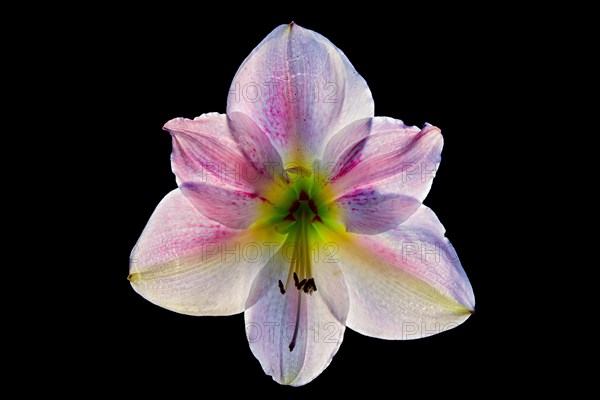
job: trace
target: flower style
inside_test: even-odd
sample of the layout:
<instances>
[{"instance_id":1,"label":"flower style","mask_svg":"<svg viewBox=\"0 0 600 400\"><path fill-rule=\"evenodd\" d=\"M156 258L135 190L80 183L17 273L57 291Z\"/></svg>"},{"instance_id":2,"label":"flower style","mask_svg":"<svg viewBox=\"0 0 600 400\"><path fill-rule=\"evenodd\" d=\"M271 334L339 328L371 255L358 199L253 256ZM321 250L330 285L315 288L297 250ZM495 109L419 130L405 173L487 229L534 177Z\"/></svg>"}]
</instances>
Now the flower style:
<instances>
[{"instance_id":1,"label":"flower style","mask_svg":"<svg viewBox=\"0 0 600 400\"><path fill-rule=\"evenodd\" d=\"M190 315L230 315L245 311L246 331L250 346L265 372L279 383L297 386L310 382L327 367L340 346L346 326L362 334L385 339L411 339L432 335L459 325L473 313L475 301L471 286L436 214L423 204L440 161L443 141L439 128L426 124L422 130L391 118L374 117L374 103L368 86L343 53L325 37L293 24L279 26L260 43L242 64L234 78L227 102L227 114L209 113L191 120L177 117L164 125L173 137L172 167L179 186L160 202L139 239L128 277L135 291L148 300L167 309Z\"/></svg>"}]
</instances>

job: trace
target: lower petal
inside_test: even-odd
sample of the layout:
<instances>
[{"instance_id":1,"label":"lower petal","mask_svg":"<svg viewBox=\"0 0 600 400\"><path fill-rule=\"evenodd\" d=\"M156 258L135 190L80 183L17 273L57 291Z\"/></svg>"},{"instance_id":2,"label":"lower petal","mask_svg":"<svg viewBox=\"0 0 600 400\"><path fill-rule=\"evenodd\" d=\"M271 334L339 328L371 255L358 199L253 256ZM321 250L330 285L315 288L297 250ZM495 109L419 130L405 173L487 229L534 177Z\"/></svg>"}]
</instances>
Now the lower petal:
<instances>
[{"instance_id":1,"label":"lower petal","mask_svg":"<svg viewBox=\"0 0 600 400\"><path fill-rule=\"evenodd\" d=\"M256 277L249 297L245 314L246 330L252 352L260 362L264 371L280 384L300 386L310 382L320 374L329 364L342 342L348 308L348 295L345 283L337 264L327 257L318 261L313 269L315 282L318 289L309 295L291 285L283 295L278 286L278 281L287 282L290 261L285 259L284 252L279 252Z\"/></svg>"},{"instance_id":2,"label":"lower petal","mask_svg":"<svg viewBox=\"0 0 600 400\"><path fill-rule=\"evenodd\" d=\"M473 313L475 302L472 288L453 248L444 236L444 228L431 210L422 205L409 219L396 228L382 234L366 236L351 235L353 240L340 240L340 258L350 297L350 309L347 322L348 327L366 335L386 339L413 339L429 336L458 326Z\"/></svg>"},{"instance_id":3,"label":"lower petal","mask_svg":"<svg viewBox=\"0 0 600 400\"><path fill-rule=\"evenodd\" d=\"M207 218L197 211L178 188L169 193L157 207L131 254L129 279L135 291L153 303L176 312L192 315L230 315L244 311L246 299L255 276L281 244L276 237L262 238L259 233L232 229Z\"/></svg>"}]
</instances>

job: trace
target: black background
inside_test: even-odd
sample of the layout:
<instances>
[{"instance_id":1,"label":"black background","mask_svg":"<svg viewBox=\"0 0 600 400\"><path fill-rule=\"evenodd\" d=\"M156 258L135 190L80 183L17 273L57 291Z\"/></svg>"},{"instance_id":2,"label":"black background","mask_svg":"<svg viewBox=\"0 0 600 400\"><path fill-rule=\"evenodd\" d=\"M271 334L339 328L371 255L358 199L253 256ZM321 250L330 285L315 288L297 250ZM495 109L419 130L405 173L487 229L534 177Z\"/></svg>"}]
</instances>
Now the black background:
<instances>
[{"instance_id":1,"label":"black background","mask_svg":"<svg viewBox=\"0 0 600 400\"><path fill-rule=\"evenodd\" d=\"M94 61L106 71L91 85L104 99L96 113L105 129L102 138L112 144L100 167L104 172L99 195L107 212L96 221L109 232L100 239L103 288L93 293L98 310L92 325L78 333L94 342L81 350L82 363L109 364L88 377L98 389L124 384L127 389L163 393L190 390L199 397L220 390L224 395L239 390L261 397L280 396L349 395L359 390L403 396L469 392L472 383L492 380L494 364L504 350L500 336L511 337L511 314L500 289L508 262L498 248L498 229L506 224L499 205L511 178L498 167L497 149L510 139L510 117L523 99L516 93L512 102L501 101L513 85L513 77L529 73L516 60L521 56L514 39L522 21L513 15L509 21L483 12L473 19L454 9L456 16L418 11L392 12L356 9L354 18L344 18L328 11L248 13L154 9L152 15L119 11L110 14L103 24L92 27L94 45L101 50ZM265 375L248 347L242 315L215 318L183 316L154 306L135 293L127 280L129 254L156 205L176 184L170 168L171 137L160 128L172 117L193 117L208 112L224 112L229 86L238 66L257 44L277 25L293 21L327 37L344 52L369 85L375 99L375 115L402 119L406 124L422 126L426 121L441 128L445 141L440 168L426 202L442 221L474 288L477 312L459 328L425 339L405 342L374 339L346 330L343 344L329 367L313 382L302 388L282 387ZM506 371L506 379L514 379L515 372Z\"/></svg>"}]
</instances>

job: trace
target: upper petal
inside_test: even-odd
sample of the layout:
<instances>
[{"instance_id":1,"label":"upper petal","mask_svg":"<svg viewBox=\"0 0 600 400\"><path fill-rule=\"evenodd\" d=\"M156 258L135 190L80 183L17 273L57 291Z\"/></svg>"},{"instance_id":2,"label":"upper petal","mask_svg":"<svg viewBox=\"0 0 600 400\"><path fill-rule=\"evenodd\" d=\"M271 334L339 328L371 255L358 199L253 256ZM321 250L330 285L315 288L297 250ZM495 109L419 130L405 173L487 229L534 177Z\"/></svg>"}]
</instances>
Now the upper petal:
<instances>
[{"instance_id":1,"label":"upper petal","mask_svg":"<svg viewBox=\"0 0 600 400\"><path fill-rule=\"evenodd\" d=\"M298 162L299 156L320 158L323 147L330 136L353 121L374 115L374 105L370 91L365 81L355 70L344 54L327 39L320 34L293 24L279 26L266 37L243 62L233 80L227 103L227 115L239 111L251 117L266 134L286 162Z\"/></svg>"},{"instance_id":2,"label":"upper petal","mask_svg":"<svg viewBox=\"0 0 600 400\"><path fill-rule=\"evenodd\" d=\"M246 299L255 276L279 246L278 235L263 240L260 235L231 229L207 218L197 211L178 188L168 194L157 207L132 252L129 278L134 289L146 299L162 307L181 313L193 315L229 315L244 311Z\"/></svg>"},{"instance_id":3,"label":"upper petal","mask_svg":"<svg viewBox=\"0 0 600 400\"><path fill-rule=\"evenodd\" d=\"M164 128L170 132L173 138L172 168L177 178L177 183L183 193L202 214L211 219L232 228L241 229L248 227L255 221L257 205L266 200L259 195L275 182L282 182L282 161L277 152L252 121L239 113L234 113L231 119L222 114L212 113L200 116L193 120L177 118L166 123Z\"/></svg>"},{"instance_id":4,"label":"upper petal","mask_svg":"<svg viewBox=\"0 0 600 400\"><path fill-rule=\"evenodd\" d=\"M339 255L350 296L350 310L347 322L349 327L363 334L386 339L412 339L432 335L459 325L470 316L475 305L474 295L469 281L450 242L444 236L444 228L431 210L422 205L407 221L396 228L378 235L366 236L353 235L352 242L341 242Z\"/></svg>"},{"instance_id":5,"label":"upper petal","mask_svg":"<svg viewBox=\"0 0 600 400\"><path fill-rule=\"evenodd\" d=\"M279 154L265 134L251 118L244 114L239 112L231 112L228 117L232 135L246 159L250 161L258 173L267 181L281 180L285 179L283 175L284 167L282 160Z\"/></svg>"},{"instance_id":6,"label":"upper petal","mask_svg":"<svg viewBox=\"0 0 600 400\"><path fill-rule=\"evenodd\" d=\"M329 257L321 258L313 267L314 279L318 290L309 295L297 290L292 283L283 295L278 287L278 281L286 282L288 278L289 262L280 251L256 277L248 298L245 319L248 338L252 352L260 362L264 371L279 383L296 386L304 385L318 376L329 364L342 342L348 308L348 293L344 280L336 263ZM293 338L296 324L299 324L294 348L290 352L290 344Z\"/></svg>"},{"instance_id":7,"label":"upper petal","mask_svg":"<svg viewBox=\"0 0 600 400\"><path fill-rule=\"evenodd\" d=\"M337 175L340 169L344 164L344 160L339 158L344 152L348 158L348 149L357 144L356 150L359 151L364 147L364 139L370 135L376 118L365 118L354 121L343 127L331 137L327 143L322 156L323 169L332 176ZM334 166L336 169L334 173Z\"/></svg>"},{"instance_id":8,"label":"upper petal","mask_svg":"<svg viewBox=\"0 0 600 400\"><path fill-rule=\"evenodd\" d=\"M244 229L248 227L257 220L258 211L259 204L267 202L255 194L233 189L201 183L184 182L180 187L181 191L196 208L201 214L228 227L236 229Z\"/></svg>"},{"instance_id":9,"label":"upper petal","mask_svg":"<svg viewBox=\"0 0 600 400\"><path fill-rule=\"evenodd\" d=\"M342 210L340 217L343 224L348 232L364 234L376 234L384 232L397 226L411 216L420 206L421 202L411 197L394 194L382 194L373 189L358 189L339 198L335 202L335 206Z\"/></svg>"},{"instance_id":10,"label":"upper petal","mask_svg":"<svg viewBox=\"0 0 600 400\"><path fill-rule=\"evenodd\" d=\"M414 198L421 201L426 197L441 158L443 140L439 129L428 124L421 130L416 127L405 126L402 121L384 117L378 117L370 120L358 121L342 130L334 136L327 146L323 161L328 169L329 181L334 189L332 192L341 195L363 188L372 188L382 194L391 193Z\"/></svg>"},{"instance_id":11,"label":"upper petal","mask_svg":"<svg viewBox=\"0 0 600 400\"><path fill-rule=\"evenodd\" d=\"M212 113L203 115L193 120L178 118L168 121L163 128L170 132L173 138L172 169L176 176L178 185L188 182L207 184L244 190L251 193L259 190L262 185L263 176L246 157L239 147L231 131L227 118L224 114Z\"/></svg>"}]
</instances>

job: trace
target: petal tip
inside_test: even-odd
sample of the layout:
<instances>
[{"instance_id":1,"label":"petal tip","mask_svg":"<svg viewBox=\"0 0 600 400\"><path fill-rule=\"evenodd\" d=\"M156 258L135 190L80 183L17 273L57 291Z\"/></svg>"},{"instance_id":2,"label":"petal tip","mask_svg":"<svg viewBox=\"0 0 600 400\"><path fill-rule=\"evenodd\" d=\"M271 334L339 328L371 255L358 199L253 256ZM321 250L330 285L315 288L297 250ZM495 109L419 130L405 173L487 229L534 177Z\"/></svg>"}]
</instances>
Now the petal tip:
<instances>
[{"instance_id":1,"label":"petal tip","mask_svg":"<svg viewBox=\"0 0 600 400\"><path fill-rule=\"evenodd\" d=\"M423 125L422 131L428 132L431 131L436 131L439 133L441 133L441 129L438 127L434 125L427 122Z\"/></svg>"},{"instance_id":2,"label":"petal tip","mask_svg":"<svg viewBox=\"0 0 600 400\"><path fill-rule=\"evenodd\" d=\"M127 276L127 280L133 283L140 279L140 273L131 273Z\"/></svg>"},{"instance_id":3,"label":"petal tip","mask_svg":"<svg viewBox=\"0 0 600 400\"><path fill-rule=\"evenodd\" d=\"M293 21L286 25L284 25L283 33L286 34L291 34L292 30L297 27L297 23L296 25L294 21Z\"/></svg>"},{"instance_id":4,"label":"petal tip","mask_svg":"<svg viewBox=\"0 0 600 400\"><path fill-rule=\"evenodd\" d=\"M178 127L180 127L185 118L180 117L176 117L168 121L163 125L162 129L166 131L170 132Z\"/></svg>"}]
</instances>

